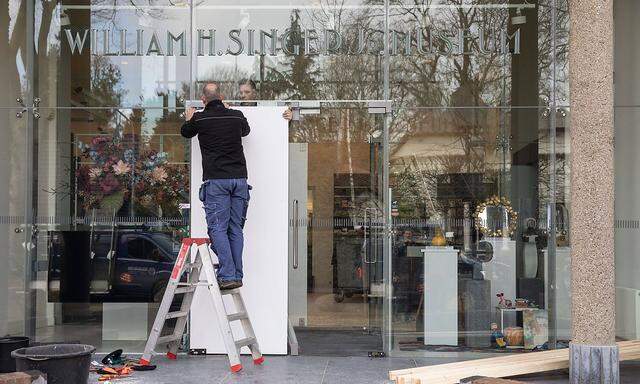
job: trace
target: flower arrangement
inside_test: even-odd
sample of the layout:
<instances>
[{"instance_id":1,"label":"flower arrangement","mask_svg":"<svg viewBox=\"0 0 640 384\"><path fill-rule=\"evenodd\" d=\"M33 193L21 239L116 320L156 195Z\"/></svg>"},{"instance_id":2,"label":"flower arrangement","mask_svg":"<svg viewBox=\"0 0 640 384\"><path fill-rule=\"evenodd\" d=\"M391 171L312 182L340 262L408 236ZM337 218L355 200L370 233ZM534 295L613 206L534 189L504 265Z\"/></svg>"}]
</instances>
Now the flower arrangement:
<instances>
[{"instance_id":1,"label":"flower arrangement","mask_svg":"<svg viewBox=\"0 0 640 384\"><path fill-rule=\"evenodd\" d=\"M158 152L151 149L143 142L139 142L134 135L126 135L117 130L113 135L106 135L94 137L89 144L79 143L80 156L85 164L77 168L77 190L80 206L86 211L97 209L106 214L116 213L125 207L130 207L130 213L149 215L178 214L178 204L181 200L181 192L188 191L188 177L184 177L188 169L185 165L168 164L167 152Z\"/></svg>"}]
</instances>

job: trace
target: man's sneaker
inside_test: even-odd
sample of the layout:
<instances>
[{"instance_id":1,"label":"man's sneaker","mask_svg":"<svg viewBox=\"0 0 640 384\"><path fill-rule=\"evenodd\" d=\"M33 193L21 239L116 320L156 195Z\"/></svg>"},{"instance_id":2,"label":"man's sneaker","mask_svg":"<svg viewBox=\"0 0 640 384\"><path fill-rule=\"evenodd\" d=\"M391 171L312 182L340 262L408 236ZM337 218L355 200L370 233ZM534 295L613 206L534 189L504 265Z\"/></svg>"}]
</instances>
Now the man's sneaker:
<instances>
[{"instance_id":1,"label":"man's sneaker","mask_svg":"<svg viewBox=\"0 0 640 384\"><path fill-rule=\"evenodd\" d=\"M237 280L233 282L237 285L234 286L234 288L239 288L243 286L242 280Z\"/></svg>"},{"instance_id":2,"label":"man's sneaker","mask_svg":"<svg viewBox=\"0 0 640 384\"><path fill-rule=\"evenodd\" d=\"M218 280L218 284L220 289L223 290L225 290L237 288L237 284L235 281L229 280L228 281L222 280Z\"/></svg>"}]
</instances>

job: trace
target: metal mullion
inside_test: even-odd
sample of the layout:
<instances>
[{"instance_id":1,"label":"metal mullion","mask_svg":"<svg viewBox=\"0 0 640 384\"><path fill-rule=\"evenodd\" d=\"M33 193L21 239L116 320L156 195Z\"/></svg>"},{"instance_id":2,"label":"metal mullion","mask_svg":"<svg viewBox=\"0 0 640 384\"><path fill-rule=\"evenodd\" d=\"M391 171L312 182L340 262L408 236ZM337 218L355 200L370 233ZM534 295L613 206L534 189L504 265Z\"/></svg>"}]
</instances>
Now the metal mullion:
<instances>
[{"instance_id":1,"label":"metal mullion","mask_svg":"<svg viewBox=\"0 0 640 384\"><path fill-rule=\"evenodd\" d=\"M547 278L548 302L546 303L548 314L548 329L549 345L551 349L555 349L557 341L557 332L556 287L556 194L556 125L556 97L556 66L557 62L556 57L556 14L557 7L556 0L552 0L551 15L551 29L552 71L551 78L552 84L549 122L550 162L549 170L550 174L549 191L549 216L548 221L549 225L548 232L548 263L547 268L548 278Z\"/></svg>"},{"instance_id":2,"label":"metal mullion","mask_svg":"<svg viewBox=\"0 0 640 384\"><path fill-rule=\"evenodd\" d=\"M383 296L382 337L383 350L387 353L390 353L393 346L392 312L393 308L393 288L391 282L391 278L393 270L391 254L392 235L393 231L391 217L391 192L389 186L389 165L390 161L389 134L389 128L391 116L391 111L386 111L383 120L383 158L382 162L383 196L383 210L384 214L383 219L384 226L383 247L383 276L384 292ZM384 7L385 12L384 19L384 47L383 70L383 99L388 102L390 101L390 90L389 85L390 67L389 44L389 0L384 0Z\"/></svg>"},{"instance_id":3,"label":"metal mullion","mask_svg":"<svg viewBox=\"0 0 640 384\"><path fill-rule=\"evenodd\" d=\"M195 73L195 68L197 65L197 58L193 53L198 51L196 46L197 42L194 38L194 28L196 28L196 14L195 9L194 0L190 0L189 4L190 24L189 33L190 33L189 37L191 45L191 54L189 72L189 78L190 82L189 91L189 100L194 100L196 96L195 89L196 80L194 75Z\"/></svg>"},{"instance_id":4,"label":"metal mullion","mask_svg":"<svg viewBox=\"0 0 640 384\"><path fill-rule=\"evenodd\" d=\"M24 196L25 202L24 221L25 225L24 236L25 251L24 284L25 299L24 306L24 334L31 339L35 341L35 330L37 309L35 305L36 301L35 292L32 288L32 282L35 275L37 278L37 271L34 271L35 263L34 254L37 258L37 242L33 242L34 236L37 198L34 194L37 190L33 185L37 183L36 174L37 161L35 120L33 112L35 82L35 43L34 38L35 2L27 0L26 5L26 51L26 66L27 88L25 100L26 109L30 112L26 114L27 122L26 126L25 155L25 173Z\"/></svg>"}]
</instances>

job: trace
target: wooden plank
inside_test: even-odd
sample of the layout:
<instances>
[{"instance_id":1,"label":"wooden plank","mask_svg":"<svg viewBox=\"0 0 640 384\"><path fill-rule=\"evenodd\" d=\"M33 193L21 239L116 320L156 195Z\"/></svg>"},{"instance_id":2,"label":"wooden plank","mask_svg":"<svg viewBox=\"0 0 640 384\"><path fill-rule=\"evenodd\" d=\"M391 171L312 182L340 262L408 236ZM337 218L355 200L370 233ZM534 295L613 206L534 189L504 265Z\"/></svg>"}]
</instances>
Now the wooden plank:
<instances>
[{"instance_id":1,"label":"wooden plank","mask_svg":"<svg viewBox=\"0 0 640 384\"><path fill-rule=\"evenodd\" d=\"M436 370L442 370L446 371L460 367L467 367L475 365L476 363L497 365L504 364L510 364L520 362L530 363L534 355L536 359L547 358L552 356L561 357L566 357L568 353L568 349L560 349L547 351L524 353L516 355L510 355L452 363L438 365L421 367L392 371L389 373L392 380L398 375L402 375L418 373L425 371L432 372ZM619 343L621 354L636 351L640 348L640 341L629 341Z\"/></svg>"},{"instance_id":2,"label":"wooden plank","mask_svg":"<svg viewBox=\"0 0 640 384\"><path fill-rule=\"evenodd\" d=\"M526 362L531 360L531 355L535 354L536 356L541 354L552 355L562 355L567 353L562 350L550 350L552 351L534 352L526 354L524 353L482 359L478 359L430 366L417 367L399 370L390 371L390 379L393 380L400 375L415 374L425 371L432 372L438 370L446 371L458 368L462 368L475 365L476 363L497 365L511 363L516 363L520 361Z\"/></svg>"},{"instance_id":3,"label":"wooden plank","mask_svg":"<svg viewBox=\"0 0 640 384\"><path fill-rule=\"evenodd\" d=\"M566 354L564 359L558 359L558 357L547 353L553 351L540 352L536 353L536 359L523 362L521 358L517 364L510 363L501 367L497 367L492 364L486 364L488 360L495 360L495 358L478 360L468 362L467 369L462 368L454 369L449 368L444 370L440 369L422 373L401 376L398 382L402 382L416 384L426 383L431 384L444 384L457 383L460 379L471 376L481 374L487 376L511 376L528 373L534 373L558 369L568 368L568 349L561 350ZM640 345L636 342L627 343L620 346L621 360L640 359ZM532 358L531 353L528 358ZM410 381L405 379L410 377Z\"/></svg>"},{"instance_id":4,"label":"wooden plank","mask_svg":"<svg viewBox=\"0 0 640 384\"><path fill-rule=\"evenodd\" d=\"M527 364L522 364L499 366L481 366L470 369L460 370L449 372L441 372L434 374L419 374L412 377L417 384L430 383L430 384L441 383L443 384L448 383L454 384L467 377L475 375L498 377L508 377L520 375L528 373L535 373L553 370L564 369L568 368L568 358L560 362L554 359L543 361L538 361Z\"/></svg>"},{"instance_id":5,"label":"wooden plank","mask_svg":"<svg viewBox=\"0 0 640 384\"><path fill-rule=\"evenodd\" d=\"M445 372L436 372L431 374L404 375L399 377L398 383L411 384L453 384L457 383L464 378L477 375L489 375L507 377L530 373L535 373L568 368L568 354L566 360L558 361L553 359L537 360L525 365L517 366L513 366L509 365L501 367L493 367L489 366L481 367L474 367L464 370ZM640 359L640 354L636 351L630 354L626 353L621 354L621 360Z\"/></svg>"},{"instance_id":6,"label":"wooden plank","mask_svg":"<svg viewBox=\"0 0 640 384\"><path fill-rule=\"evenodd\" d=\"M461 379L472 376L505 377L563 369L567 369L569 365L569 349L554 350L503 356L452 363L390 371L389 378L399 384L456 384ZM640 359L640 340L618 342L621 361Z\"/></svg>"},{"instance_id":7,"label":"wooden plank","mask_svg":"<svg viewBox=\"0 0 640 384\"><path fill-rule=\"evenodd\" d=\"M520 362L501 365L485 364L474 364L473 366L446 371L442 371L423 373L411 375L416 383L421 383L425 382L432 383L457 383L461 379L476 375L494 377L514 376L526 373L532 373L549 370L562 369L568 367L568 352L565 358L554 356L548 356L543 359L539 358L532 362Z\"/></svg>"}]
</instances>

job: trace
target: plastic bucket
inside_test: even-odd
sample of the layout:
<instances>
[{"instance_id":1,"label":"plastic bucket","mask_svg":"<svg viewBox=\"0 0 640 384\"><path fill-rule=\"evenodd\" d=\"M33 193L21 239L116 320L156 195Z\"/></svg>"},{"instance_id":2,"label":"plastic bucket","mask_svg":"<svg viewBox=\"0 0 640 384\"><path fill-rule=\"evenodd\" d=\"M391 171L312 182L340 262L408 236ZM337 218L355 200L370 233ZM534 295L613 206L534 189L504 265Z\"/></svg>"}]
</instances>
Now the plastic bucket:
<instances>
[{"instance_id":1,"label":"plastic bucket","mask_svg":"<svg viewBox=\"0 0 640 384\"><path fill-rule=\"evenodd\" d=\"M18 349L12 352L11 356L15 358L17 371L37 370L46 374L48 384L86 384L88 379L92 354L95 350L94 346L81 344L52 344Z\"/></svg>"},{"instance_id":2,"label":"plastic bucket","mask_svg":"<svg viewBox=\"0 0 640 384\"><path fill-rule=\"evenodd\" d=\"M25 337L2 337L0 340L0 373L4 373L15 372L16 368L15 359L11 356L11 352L17 349L27 347L29 346L29 338Z\"/></svg>"}]
</instances>

